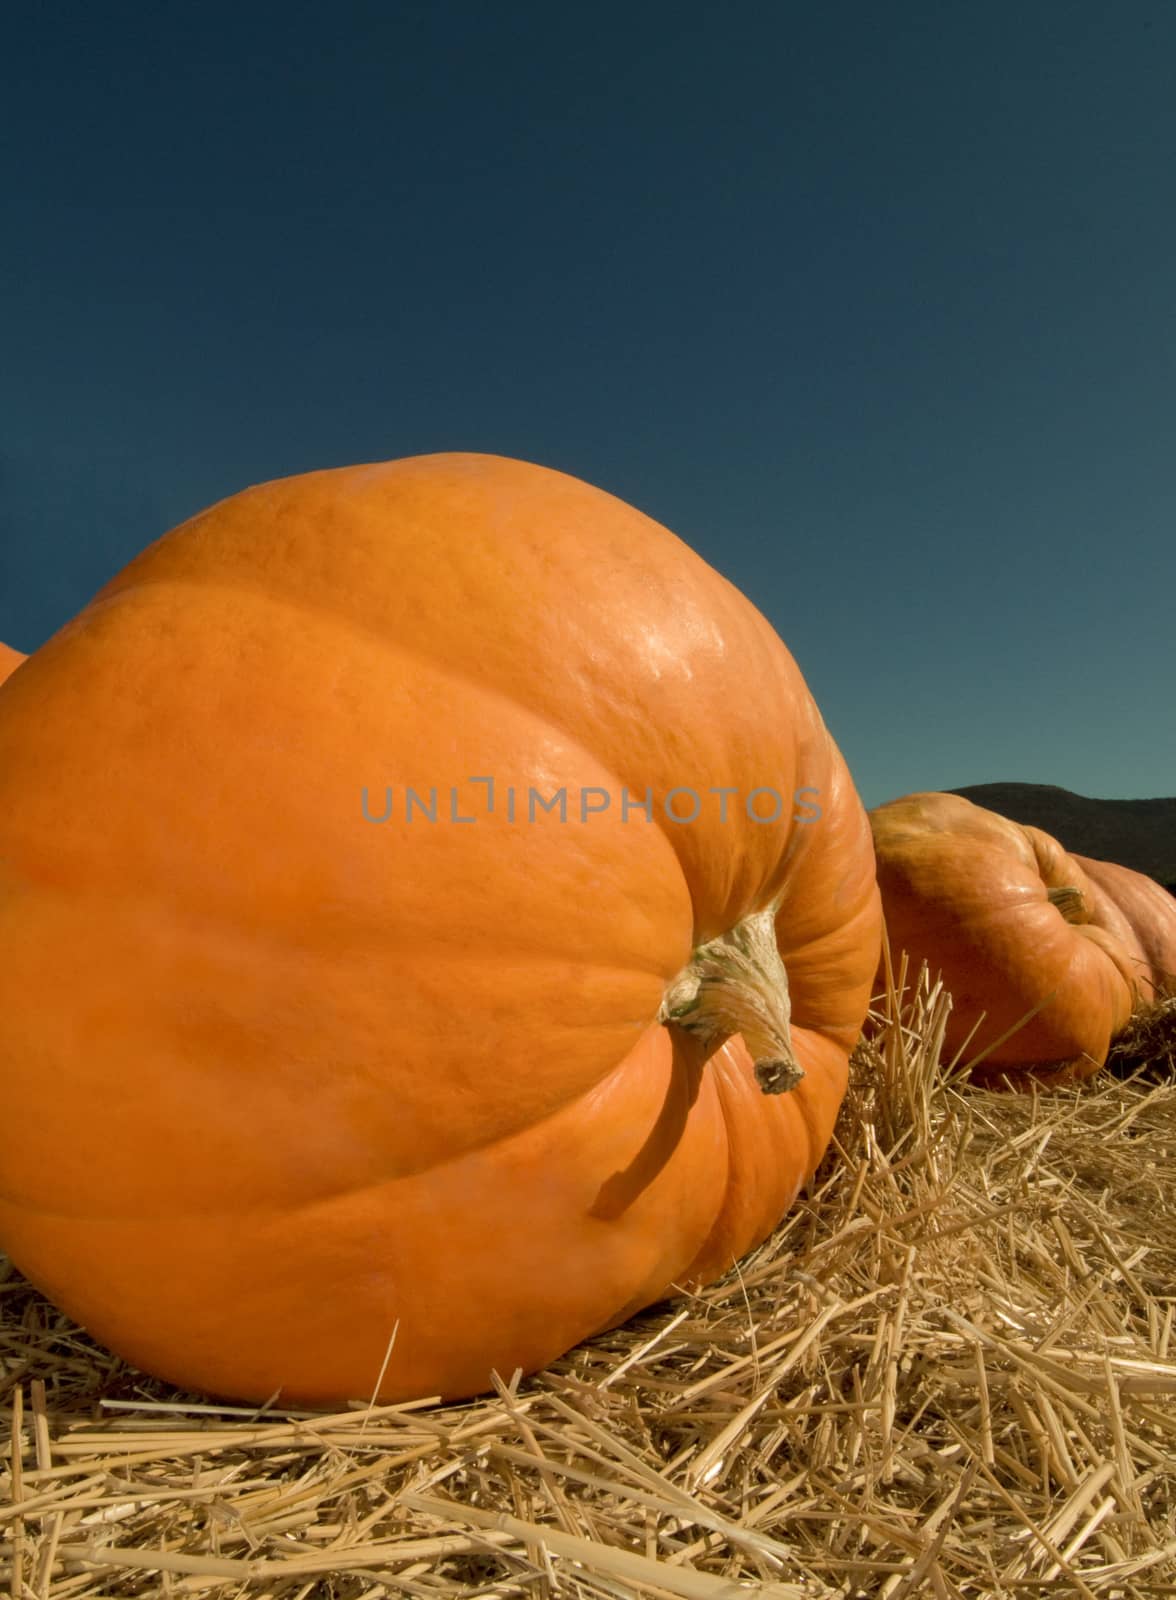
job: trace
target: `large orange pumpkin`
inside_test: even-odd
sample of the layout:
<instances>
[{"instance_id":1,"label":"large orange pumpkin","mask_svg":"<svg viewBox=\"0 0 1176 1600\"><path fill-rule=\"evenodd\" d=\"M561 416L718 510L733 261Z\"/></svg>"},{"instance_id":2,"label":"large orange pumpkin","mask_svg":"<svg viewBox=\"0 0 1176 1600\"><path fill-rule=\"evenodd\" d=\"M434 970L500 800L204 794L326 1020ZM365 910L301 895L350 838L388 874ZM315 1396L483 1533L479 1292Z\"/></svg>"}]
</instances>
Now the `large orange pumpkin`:
<instances>
[{"instance_id":1,"label":"large orange pumpkin","mask_svg":"<svg viewBox=\"0 0 1176 1600\"><path fill-rule=\"evenodd\" d=\"M788 652L759 612L670 532L613 497L557 472L501 458L452 453L311 474L252 488L208 510L152 545L40 650L0 694L0 1241L24 1272L103 1341L149 1372L216 1394L325 1404L381 1396L466 1395L489 1387L491 1370L532 1369L675 1288L715 1278L772 1229L826 1148L879 959L879 914L869 826L846 769Z\"/></svg>"},{"instance_id":2,"label":"large orange pumpkin","mask_svg":"<svg viewBox=\"0 0 1176 1600\"><path fill-rule=\"evenodd\" d=\"M0 642L0 684L27 658L23 654Z\"/></svg>"},{"instance_id":3,"label":"large orange pumpkin","mask_svg":"<svg viewBox=\"0 0 1176 1600\"><path fill-rule=\"evenodd\" d=\"M1114 925L1087 870L1103 864L1081 862L1044 831L1014 823L958 795L919 792L874 809L870 814L888 939L894 960L902 951L941 975L954 1000L945 1042L950 1052L983 1057L974 1074L978 1079L1007 1078L1023 1087L1030 1082L1059 1083L1090 1075L1104 1063L1111 1039L1123 1028L1143 994L1144 975L1140 949L1124 939L1125 927Z\"/></svg>"}]
</instances>

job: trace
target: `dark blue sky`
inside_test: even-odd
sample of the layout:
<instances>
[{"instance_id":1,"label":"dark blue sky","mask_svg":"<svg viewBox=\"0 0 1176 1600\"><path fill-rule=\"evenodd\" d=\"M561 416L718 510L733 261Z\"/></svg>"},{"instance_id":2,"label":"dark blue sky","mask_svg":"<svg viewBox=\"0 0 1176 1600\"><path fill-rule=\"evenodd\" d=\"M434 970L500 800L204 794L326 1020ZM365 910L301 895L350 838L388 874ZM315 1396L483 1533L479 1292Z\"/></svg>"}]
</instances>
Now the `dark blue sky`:
<instances>
[{"instance_id":1,"label":"dark blue sky","mask_svg":"<svg viewBox=\"0 0 1176 1600\"><path fill-rule=\"evenodd\" d=\"M34 649L143 545L200 508L256 481L314 468L453 448L506 453L571 471L633 502L687 539L765 611L798 659L870 805L908 790L1017 778L1122 798L1176 793L1176 10L1171 4L606 4L97 4L29 2L6 10L0 66L4 134L0 455L0 639Z\"/></svg>"}]
</instances>

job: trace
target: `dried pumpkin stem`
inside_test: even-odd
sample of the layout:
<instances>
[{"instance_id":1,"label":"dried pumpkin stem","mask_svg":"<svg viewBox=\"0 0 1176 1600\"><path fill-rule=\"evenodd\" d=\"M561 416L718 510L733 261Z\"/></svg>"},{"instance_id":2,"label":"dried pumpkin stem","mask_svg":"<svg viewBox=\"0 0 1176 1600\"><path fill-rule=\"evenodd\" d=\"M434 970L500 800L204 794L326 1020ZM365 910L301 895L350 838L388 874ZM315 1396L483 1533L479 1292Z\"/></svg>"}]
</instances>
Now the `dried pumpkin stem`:
<instances>
[{"instance_id":1,"label":"dried pumpkin stem","mask_svg":"<svg viewBox=\"0 0 1176 1600\"><path fill-rule=\"evenodd\" d=\"M1048 902L1057 908L1068 923L1080 925L1089 921L1089 911L1082 890L1076 886L1065 885L1048 889Z\"/></svg>"},{"instance_id":2,"label":"dried pumpkin stem","mask_svg":"<svg viewBox=\"0 0 1176 1600\"><path fill-rule=\"evenodd\" d=\"M753 1058L757 1082L765 1094L780 1094L794 1087L804 1076L791 1046L789 981L775 938L775 905L749 916L722 935L696 948L688 965L667 987L659 1014L661 1023L674 1023L694 1036L710 1051L735 1034L740 1034Z\"/></svg>"}]
</instances>

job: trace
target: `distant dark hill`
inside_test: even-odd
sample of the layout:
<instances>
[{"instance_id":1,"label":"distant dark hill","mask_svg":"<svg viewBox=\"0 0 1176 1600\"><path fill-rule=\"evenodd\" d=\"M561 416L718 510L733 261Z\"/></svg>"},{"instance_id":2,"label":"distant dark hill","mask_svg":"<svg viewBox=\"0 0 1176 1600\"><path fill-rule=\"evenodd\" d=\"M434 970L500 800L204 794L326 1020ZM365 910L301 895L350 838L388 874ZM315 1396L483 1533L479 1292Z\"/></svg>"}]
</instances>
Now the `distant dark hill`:
<instances>
[{"instance_id":1,"label":"distant dark hill","mask_svg":"<svg viewBox=\"0 0 1176 1600\"><path fill-rule=\"evenodd\" d=\"M1176 798L1128 800L1089 798L1055 786L1024 783L993 783L961 788L953 792L1012 820L1040 828L1056 837L1067 850L1086 856L1112 861L1151 875L1176 893Z\"/></svg>"}]
</instances>

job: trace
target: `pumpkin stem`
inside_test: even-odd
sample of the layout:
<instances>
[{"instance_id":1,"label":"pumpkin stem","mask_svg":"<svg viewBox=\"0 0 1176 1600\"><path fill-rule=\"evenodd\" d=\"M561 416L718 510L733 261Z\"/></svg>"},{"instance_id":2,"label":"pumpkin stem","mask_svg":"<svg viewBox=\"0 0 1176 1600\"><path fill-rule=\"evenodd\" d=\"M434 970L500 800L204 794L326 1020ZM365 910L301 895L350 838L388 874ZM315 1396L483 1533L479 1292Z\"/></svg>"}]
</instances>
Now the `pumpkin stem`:
<instances>
[{"instance_id":1,"label":"pumpkin stem","mask_svg":"<svg viewBox=\"0 0 1176 1600\"><path fill-rule=\"evenodd\" d=\"M790 1022L790 1001L787 975L775 941L775 905L746 917L727 932L696 948L689 963L666 989L657 1020L678 1025L702 1042L708 1053L734 1034L741 1034L754 1061L756 1079L764 1094L780 1094L796 1086L804 1075L792 1050Z\"/></svg>"},{"instance_id":2,"label":"pumpkin stem","mask_svg":"<svg viewBox=\"0 0 1176 1600\"><path fill-rule=\"evenodd\" d=\"M1089 922L1089 912L1082 890L1075 886L1065 885L1048 889L1048 901L1057 908L1068 923L1079 925Z\"/></svg>"}]
</instances>

